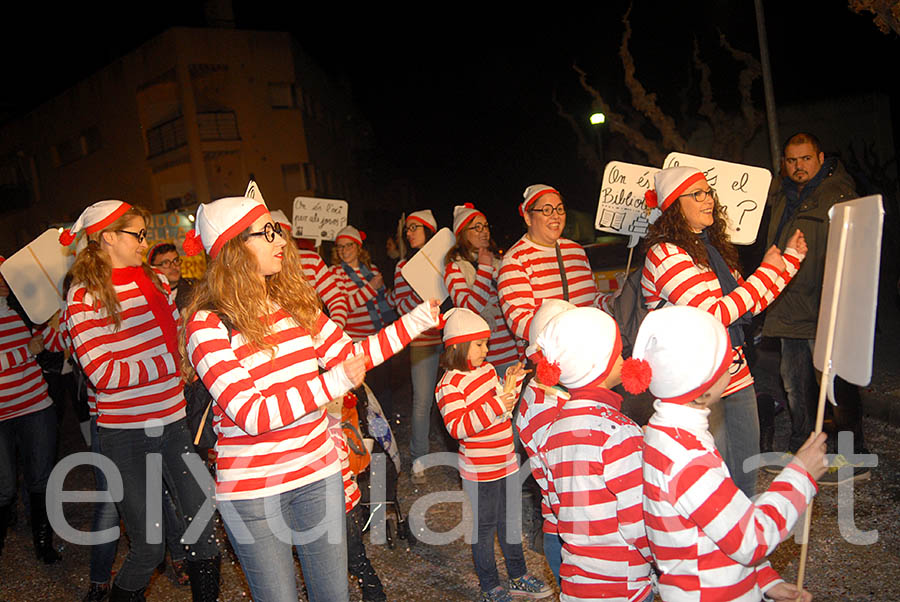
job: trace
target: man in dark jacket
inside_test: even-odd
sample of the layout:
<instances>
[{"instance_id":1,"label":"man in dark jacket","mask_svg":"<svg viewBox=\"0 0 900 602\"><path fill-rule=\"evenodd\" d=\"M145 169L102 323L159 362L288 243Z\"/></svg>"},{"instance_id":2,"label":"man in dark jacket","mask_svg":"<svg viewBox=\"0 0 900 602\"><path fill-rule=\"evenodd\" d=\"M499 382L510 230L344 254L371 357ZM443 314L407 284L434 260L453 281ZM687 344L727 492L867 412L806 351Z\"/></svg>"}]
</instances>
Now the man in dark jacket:
<instances>
[{"instance_id":1,"label":"man in dark jacket","mask_svg":"<svg viewBox=\"0 0 900 602\"><path fill-rule=\"evenodd\" d=\"M817 138L809 133L798 133L789 138L783 148L782 173L784 177L774 185L769 200L771 211L767 245L775 244L783 249L790 234L799 228L804 234L809 249L805 260L793 280L767 310L763 336L780 338L782 358L780 368L791 416L792 428L789 446L791 452L796 452L814 428L814 414L818 398L818 383L812 357L814 347L823 280L829 224L828 211L835 204L856 198L853 180L836 157L826 159ZM834 421L839 430L851 430L854 435L854 454L867 453L862 432L860 393L857 387L836 376L835 394L838 405L834 412ZM837 484L837 470L831 470L819 481L825 484ZM857 467L852 476L857 479L869 477L868 468Z\"/></svg>"}]
</instances>

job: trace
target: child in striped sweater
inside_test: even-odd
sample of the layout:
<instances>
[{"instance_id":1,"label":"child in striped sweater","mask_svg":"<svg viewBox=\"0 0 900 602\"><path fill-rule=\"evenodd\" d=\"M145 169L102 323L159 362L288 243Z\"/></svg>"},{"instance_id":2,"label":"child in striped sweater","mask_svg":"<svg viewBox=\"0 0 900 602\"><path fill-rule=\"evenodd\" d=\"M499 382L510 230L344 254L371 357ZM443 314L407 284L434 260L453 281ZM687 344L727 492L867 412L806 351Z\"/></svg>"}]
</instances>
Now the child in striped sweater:
<instances>
[{"instance_id":1,"label":"child in striped sweater","mask_svg":"<svg viewBox=\"0 0 900 602\"><path fill-rule=\"evenodd\" d=\"M729 335L720 320L698 308L677 305L652 312L644 319L634 345L634 355L622 368L623 385L634 394L648 387L657 399L645 436L643 453L644 517L651 551L660 572L659 593L664 601L736 600L744 602L801 600L809 602L811 594L783 581L765 559L786 538L818 489L815 480L825 472L825 434L813 434L767 490L752 501L734 483L709 431L710 406L718 402L729 384L729 368L733 363Z\"/></svg>"},{"instance_id":2,"label":"child in striped sweater","mask_svg":"<svg viewBox=\"0 0 900 602\"><path fill-rule=\"evenodd\" d=\"M447 312L443 336L445 347L440 363L447 370L437 385L436 396L438 405L449 433L460 442L458 461L464 488L471 502L475 519L472 548L474 562L482 594L480 600L494 602L511 600L511 595L539 599L550 596L553 592L544 582L527 572L521 540L520 520L507 520L507 480L518 472L518 462L515 454L510 416L524 372L521 363L510 367L506 373L506 383L515 385L502 388L492 365L485 361L490 328L482 317L467 309L455 308ZM505 558L509 580L507 589L500 585L494 554L494 533L499 536L500 546ZM517 492L521 489L516 481L511 489Z\"/></svg>"}]
</instances>

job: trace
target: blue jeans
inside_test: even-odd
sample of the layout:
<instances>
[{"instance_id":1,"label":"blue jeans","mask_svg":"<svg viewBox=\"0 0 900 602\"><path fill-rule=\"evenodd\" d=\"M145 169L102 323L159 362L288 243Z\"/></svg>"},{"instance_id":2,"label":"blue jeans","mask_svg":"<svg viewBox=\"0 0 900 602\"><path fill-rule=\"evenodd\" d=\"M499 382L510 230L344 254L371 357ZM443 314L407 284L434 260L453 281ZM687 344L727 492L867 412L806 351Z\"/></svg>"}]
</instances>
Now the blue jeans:
<instances>
[{"instance_id":1,"label":"blue jeans","mask_svg":"<svg viewBox=\"0 0 900 602\"><path fill-rule=\"evenodd\" d=\"M307 589L310 602L346 602L348 598L348 562L345 526L345 507L341 475L337 473L310 484L281 494L246 500L220 501L218 507L231 543L237 555L251 590L251 597L258 602L280 602L298 599L292 545L296 547Z\"/></svg>"},{"instance_id":2,"label":"blue jeans","mask_svg":"<svg viewBox=\"0 0 900 602\"><path fill-rule=\"evenodd\" d=\"M755 390L752 385L725 397L712 406L709 419L711 432L715 439L716 447L722 456L735 484L751 499L756 493L757 470L744 471L743 464L745 460L759 454L759 420Z\"/></svg>"},{"instance_id":3,"label":"blue jeans","mask_svg":"<svg viewBox=\"0 0 900 602\"><path fill-rule=\"evenodd\" d=\"M558 534L548 533L543 533L543 547L545 558L555 578L558 585L561 585L560 578L562 539Z\"/></svg>"},{"instance_id":4,"label":"blue jeans","mask_svg":"<svg viewBox=\"0 0 900 602\"><path fill-rule=\"evenodd\" d=\"M94 583L105 583L109 581L113 564L117 553L118 539L110 542L95 545L91 547L90 560L90 581ZM91 531L96 532L119 526L120 518L114 502L95 502ZM91 452L100 453L100 446L96 416L92 416L90 420L91 428ZM105 473L94 466L95 491L104 491L108 489L107 479Z\"/></svg>"},{"instance_id":5,"label":"blue jeans","mask_svg":"<svg viewBox=\"0 0 900 602\"><path fill-rule=\"evenodd\" d=\"M163 488L167 486L176 506L184 517L194 517L208 498L188 468L181 454L195 454L185 420L183 419L158 429L157 436L148 436L143 429L119 429L99 428L99 440L101 452L114 462L121 475L125 494L117 506L129 538L130 550L114 581L122 590L133 591L146 587L154 571L164 558L165 548L162 538ZM211 559L219 554L215 539L212 520L207 520L197 541L189 546L192 560ZM148 489L148 460L152 461L157 453L161 459L162 481L158 489L152 483L155 477L151 475L151 485ZM159 508L158 520L159 530L148 533L148 514ZM185 520L189 528L191 520Z\"/></svg>"},{"instance_id":6,"label":"blue jeans","mask_svg":"<svg viewBox=\"0 0 900 602\"><path fill-rule=\"evenodd\" d=\"M14 501L17 483L16 462L16 447L18 447L24 466L24 484L29 493L40 494L45 492L48 479L55 462L57 434L56 412L53 406L44 409L0 422L0 507L8 505Z\"/></svg>"},{"instance_id":7,"label":"blue jeans","mask_svg":"<svg viewBox=\"0 0 900 602\"><path fill-rule=\"evenodd\" d=\"M818 392L818 387L812 357L815 339L799 339L781 338L781 357L780 370L787 399L791 420L791 433L789 443L789 451L793 453L799 449L813 430L813 420Z\"/></svg>"},{"instance_id":8,"label":"blue jeans","mask_svg":"<svg viewBox=\"0 0 900 602\"><path fill-rule=\"evenodd\" d=\"M462 479L463 486L472 505L474 516L472 551L475 569L482 592L487 592L500 585L494 553L494 539L496 534L505 559L507 574L511 580L523 576L527 571L522 545L521 516L508 516L506 500L507 496L507 479L516 478L514 474L502 479L485 482L476 482ZM520 493L520 488L516 481L515 493Z\"/></svg>"},{"instance_id":9,"label":"blue jeans","mask_svg":"<svg viewBox=\"0 0 900 602\"><path fill-rule=\"evenodd\" d=\"M434 405L440 354L442 350L442 345L432 345L430 346L410 346L410 368L412 384L412 431L410 447L410 453L413 460L429 453L429 437L431 412Z\"/></svg>"}]
</instances>

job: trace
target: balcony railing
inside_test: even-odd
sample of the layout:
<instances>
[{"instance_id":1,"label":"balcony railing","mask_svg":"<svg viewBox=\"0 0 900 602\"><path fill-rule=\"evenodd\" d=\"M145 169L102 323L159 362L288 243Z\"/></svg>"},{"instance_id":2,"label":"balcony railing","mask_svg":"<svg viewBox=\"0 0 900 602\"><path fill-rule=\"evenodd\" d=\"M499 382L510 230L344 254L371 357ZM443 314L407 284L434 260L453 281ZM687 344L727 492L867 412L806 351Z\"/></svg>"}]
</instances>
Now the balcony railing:
<instances>
[{"instance_id":1,"label":"balcony railing","mask_svg":"<svg viewBox=\"0 0 900 602\"><path fill-rule=\"evenodd\" d=\"M183 116L179 116L147 130L148 157L151 158L181 147L187 144L186 130ZM197 119L200 141L223 141L240 139L235 111L217 111L215 112L201 112L197 114Z\"/></svg>"}]
</instances>

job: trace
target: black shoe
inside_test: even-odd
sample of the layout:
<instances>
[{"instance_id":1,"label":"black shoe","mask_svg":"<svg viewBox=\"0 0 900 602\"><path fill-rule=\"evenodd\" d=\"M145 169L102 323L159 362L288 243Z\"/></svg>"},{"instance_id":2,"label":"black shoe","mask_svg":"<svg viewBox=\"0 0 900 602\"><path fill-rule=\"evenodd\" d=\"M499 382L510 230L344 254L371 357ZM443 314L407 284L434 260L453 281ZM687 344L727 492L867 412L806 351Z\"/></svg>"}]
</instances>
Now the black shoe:
<instances>
[{"instance_id":1,"label":"black shoe","mask_svg":"<svg viewBox=\"0 0 900 602\"><path fill-rule=\"evenodd\" d=\"M189 576L193 602L217 602L219 591L219 584L221 560L220 555L213 558L197 560L186 560L187 572Z\"/></svg>"},{"instance_id":2,"label":"black shoe","mask_svg":"<svg viewBox=\"0 0 900 602\"><path fill-rule=\"evenodd\" d=\"M92 582L86 594L82 599L82 602L103 602L110 596L110 585L107 583L98 583Z\"/></svg>"},{"instance_id":3,"label":"black shoe","mask_svg":"<svg viewBox=\"0 0 900 602\"><path fill-rule=\"evenodd\" d=\"M37 558L45 564L53 564L59 562L61 558L60 554L54 549L53 542L53 530L49 522L46 511L45 502L45 493L32 493L30 497L31 505L31 526L35 551Z\"/></svg>"},{"instance_id":4,"label":"black shoe","mask_svg":"<svg viewBox=\"0 0 900 602\"><path fill-rule=\"evenodd\" d=\"M121 589L115 584L113 584L110 590L109 602L144 602L145 598L144 593L146 588L142 588L136 591L132 591Z\"/></svg>"},{"instance_id":5,"label":"black shoe","mask_svg":"<svg viewBox=\"0 0 900 602\"><path fill-rule=\"evenodd\" d=\"M381 581L373 569L359 578L359 582L362 593L362 598L363 602L385 602L387 599Z\"/></svg>"}]
</instances>

